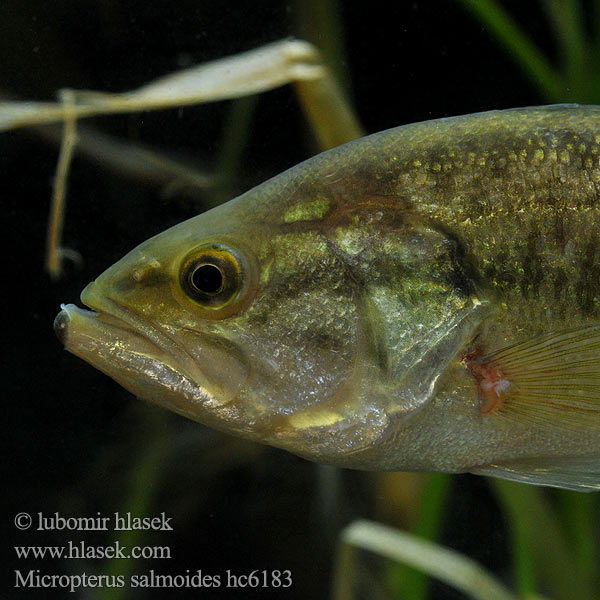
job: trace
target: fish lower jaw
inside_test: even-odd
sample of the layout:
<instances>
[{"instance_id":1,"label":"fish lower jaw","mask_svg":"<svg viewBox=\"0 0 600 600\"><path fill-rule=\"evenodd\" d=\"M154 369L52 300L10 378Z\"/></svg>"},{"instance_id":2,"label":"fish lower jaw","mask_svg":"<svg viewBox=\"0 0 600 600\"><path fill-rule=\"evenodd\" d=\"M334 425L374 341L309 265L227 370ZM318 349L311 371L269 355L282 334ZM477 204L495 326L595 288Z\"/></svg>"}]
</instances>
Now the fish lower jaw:
<instances>
[{"instance_id":1,"label":"fish lower jaw","mask_svg":"<svg viewBox=\"0 0 600 600\"><path fill-rule=\"evenodd\" d=\"M150 326L141 329L112 314L84 309L72 304L62 305L54 323L56 333L66 350L87 362L113 379L137 397L197 421L214 426L220 422L236 420L232 415L237 409L233 401L242 379L229 390L222 389L208 378L200 365L183 348L172 343L168 335L157 331L151 337L145 334ZM165 345L160 344L164 336Z\"/></svg>"},{"instance_id":2,"label":"fish lower jaw","mask_svg":"<svg viewBox=\"0 0 600 600\"><path fill-rule=\"evenodd\" d=\"M70 326L72 312L78 310L83 310L72 304L61 304L60 306L61 310L54 319L53 326L54 331L61 344L66 347L68 343L68 337ZM91 310L86 312L92 312ZM96 315L99 313L93 313Z\"/></svg>"},{"instance_id":3,"label":"fish lower jaw","mask_svg":"<svg viewBox=\"0 0 600 600\"><path fill-rule=\"evenodd\" d=\"M196 388L194 394L198 401L211 399L207 396L203 397L202 388L179 367L177 360L143 333L113 315L83 309L73 304L63 305L54 322L54 328L57 336L67 350L108 375L136 395L142 398L160 395L159 389L169 395L169 390L178 390Z\"/></svg>"}]
</instances>

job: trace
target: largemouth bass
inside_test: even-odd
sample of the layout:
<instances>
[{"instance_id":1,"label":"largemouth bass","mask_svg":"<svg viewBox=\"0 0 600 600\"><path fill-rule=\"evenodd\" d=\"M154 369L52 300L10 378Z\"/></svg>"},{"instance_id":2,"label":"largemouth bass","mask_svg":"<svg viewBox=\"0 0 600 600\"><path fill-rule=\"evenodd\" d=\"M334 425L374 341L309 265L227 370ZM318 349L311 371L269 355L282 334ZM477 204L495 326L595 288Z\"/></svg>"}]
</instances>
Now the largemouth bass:
<instances>
[{"instance_id":1,"label":"largemouth bass","mask_svg":"<svg viewBox=\"0 0 600 600\"><path fill-rule=\"evenodd\" d=\"M284 449L315 461L357 469L473 472L532 483L582 490L600 490L600 107L561 105L490 112L413 124L375 134L318 155L225 204L178 225L141 244L85 288L80 300L93 311L66 304L56 318L55 329L67 349L100 369L137 396L212 427Z\"/></svg>"}]
</instances>

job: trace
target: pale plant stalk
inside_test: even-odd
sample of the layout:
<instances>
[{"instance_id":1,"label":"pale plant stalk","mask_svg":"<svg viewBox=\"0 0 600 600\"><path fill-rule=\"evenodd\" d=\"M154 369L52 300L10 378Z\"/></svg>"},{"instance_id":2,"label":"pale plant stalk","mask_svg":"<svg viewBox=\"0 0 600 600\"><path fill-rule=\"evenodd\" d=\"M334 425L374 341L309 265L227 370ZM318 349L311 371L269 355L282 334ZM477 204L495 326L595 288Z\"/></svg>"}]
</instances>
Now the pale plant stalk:
<instances>
[{"instance_id":1,"label":"pale plant stalk","mask_svg":"<svg viewBox=\"0 0 600 600\"><path fill-rule=\"evenodd\" d=\"M291 83L296 83L299 98L321 146L332 147L360 136L362 131L343 91L330 72L322 63L318 50L311 44L298 40L283 40L248 52L170 74L136 90L121 94L68 90L61 91L62 103L12 102L0 102L0 131L27 126L32 126L64 121L64 133L54 188L48 234L47 268L53 278L60 276L60 248L64 218L64 201L67 177L75 143L75 120L98 115L156 110L248 96Z\"/></svg>"},{"instance_id":2,"label":"pale plant stalk","mask_svg":"<svg viewBox=\"0 0 600 600\"><path fill-rule=\"evenodd\" d=\"M365 550L402 563L422 571L465 593L474 600L517 600L516 596L475 562L459 553L413 535L375 522L361 520L353 523L342 531L340 547L334 577L333 600L348 600L355 599L353 577L357 572L357 549Z\"/></svg>"},{"instance_id":3,"label":"pale plant stalk","mask_svg":"<svg viewBox=\"0 0 600 600\"><path fill-rule=\"evenodd\" d=\"M64 221L66 189L69 170L76 143L76 112L73 93L65 89L62 94L64 113L64 124L62 141L54 180L53 189L47 233L46 254L46 269L54 279L61 274L61 243Z\"/></svg>"}]
</instances>

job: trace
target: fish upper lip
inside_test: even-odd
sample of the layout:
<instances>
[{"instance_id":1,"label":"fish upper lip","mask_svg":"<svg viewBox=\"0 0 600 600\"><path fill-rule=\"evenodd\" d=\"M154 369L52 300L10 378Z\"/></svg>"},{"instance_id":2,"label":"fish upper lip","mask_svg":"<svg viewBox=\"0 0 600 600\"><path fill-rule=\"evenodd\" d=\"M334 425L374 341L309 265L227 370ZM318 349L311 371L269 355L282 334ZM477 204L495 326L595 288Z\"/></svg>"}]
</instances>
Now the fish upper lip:
<instances>
[{"instance_id":1,"label":"fish upper lip","mask_svg":"<svg viewBox=\"0 0 600 600\"><path fill-rule=\"evenodd\" d=\"M114 321L112 324L122 327L142 335L161 349L165 350L160 339L162 336L157 327L152 324L147 320L143 321L132 311L121 304L117 301L102 293L92 295L96 287L96 283L92 282L82 291L81 298L82 303L96 313L98 317L103 318L109 321Z\"/></svg>"},{"instance_id":2,"label":"fish upper lip","mask_svg":"<svg viewBox=\"0 0 600 600\"><path fill-rule=\"evenodd\" d=\"M103 318L117 326L128 330L145 338L175 362L170 367L177 367L178 372L192 382L197 381L201 374L195 361L186 349L169 333L146 317L142 317L102 291L96 292L97 282L92 282L81 292L81 300L83 304L97 313L99 318Z\"/></svg>"}]
</instances>

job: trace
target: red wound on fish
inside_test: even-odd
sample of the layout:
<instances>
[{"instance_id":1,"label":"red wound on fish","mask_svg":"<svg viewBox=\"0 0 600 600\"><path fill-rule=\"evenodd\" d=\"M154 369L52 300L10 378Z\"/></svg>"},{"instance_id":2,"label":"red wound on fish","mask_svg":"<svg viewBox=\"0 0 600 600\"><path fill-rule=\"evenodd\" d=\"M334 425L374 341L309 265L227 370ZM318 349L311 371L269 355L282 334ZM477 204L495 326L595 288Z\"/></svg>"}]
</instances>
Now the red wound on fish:
<instances>
[{"instance_id":1,"label":"red wound on fish","mask_svg":"<svg viewBox=\"0 0 600 600\"><path fill-rule=\"evenodd\" d=\"M480 349L470 350L464 355L463 362L477 382L481 415L496 415L545 427L550 426L568 429L600 431L600 325L596 324L558 332L531 339L484 355Z\"/></svg>"},{"instance_id":2,"label":"red wound on fish","mask_svg":"<svg viewBox=\"0 0 600 600\"><path fill-rule=\"evenodd\" d=\"M483 356L481 350L477 349L466 354L463 360L470 371L477 381L480 406L480 412L485 415L495 410L500 409L508 392L512 386L511 382L506 375L497 367L487 361L485 356Z\"/></svg>"}]
</instances>

